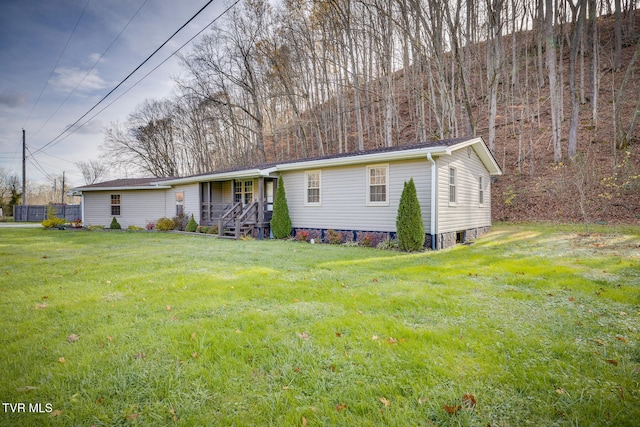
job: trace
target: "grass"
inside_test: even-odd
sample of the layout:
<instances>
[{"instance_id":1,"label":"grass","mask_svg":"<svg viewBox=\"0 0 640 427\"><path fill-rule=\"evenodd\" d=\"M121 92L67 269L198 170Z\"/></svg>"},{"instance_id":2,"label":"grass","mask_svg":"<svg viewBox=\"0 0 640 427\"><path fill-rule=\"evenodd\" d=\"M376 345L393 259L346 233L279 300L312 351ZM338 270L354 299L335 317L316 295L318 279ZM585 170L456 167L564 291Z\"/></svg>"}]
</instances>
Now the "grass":
<instances>
[{"instance_id":1,"label":"grass","mask_svg":"<svg viewBox=\"0 0 640 427\"><path fill-rule=\"evenodd\" d=\"M361 248L276 241L228 241L197 235L133 232L93 232L28 229L0 229L0 325L1 425L168 425L395 425L483 426L558 425L636 425L640 411L640 228L598 229L586 236L579 226L501 225L471 246L459 246L445 251L408 254ZM25 403L25 412L13 412L9 404Z\"/></svg>"}]
</instances>

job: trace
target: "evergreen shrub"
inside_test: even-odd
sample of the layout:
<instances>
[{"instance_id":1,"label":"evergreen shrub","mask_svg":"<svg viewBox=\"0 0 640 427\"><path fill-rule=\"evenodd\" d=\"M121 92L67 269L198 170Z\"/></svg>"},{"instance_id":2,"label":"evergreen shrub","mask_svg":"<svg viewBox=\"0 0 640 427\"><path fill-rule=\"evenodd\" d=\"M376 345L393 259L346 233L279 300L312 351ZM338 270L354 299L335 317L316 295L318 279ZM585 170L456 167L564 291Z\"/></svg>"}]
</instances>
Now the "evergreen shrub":
<instances>
[{"instance_id":1,"label":"evergreen shrub","mask_svg":"<svg viewBox=\"0 0 640 427\"><path fill-rule=\"evenodd\" d=\"M281 175L278 183L273 208L273 215L271 221L271 229L275 238L281 239L286 238L291 234L292 226L287 203L284 182L284 181Z\"/></svg>"},{"instance_id":2,"label":"evergreen shrub","mask_svg":"<svg viewBox=\"0 0 640 427\"><path fill-rule=\"evenodd\" d=\"M423 225L421 210L413 178L411 178L409 182L405 182L403 191L400 200L396 221L396 225L399 249L409 252L422 250L425 241L424 224Z\"/></svg>"}]
</instances>

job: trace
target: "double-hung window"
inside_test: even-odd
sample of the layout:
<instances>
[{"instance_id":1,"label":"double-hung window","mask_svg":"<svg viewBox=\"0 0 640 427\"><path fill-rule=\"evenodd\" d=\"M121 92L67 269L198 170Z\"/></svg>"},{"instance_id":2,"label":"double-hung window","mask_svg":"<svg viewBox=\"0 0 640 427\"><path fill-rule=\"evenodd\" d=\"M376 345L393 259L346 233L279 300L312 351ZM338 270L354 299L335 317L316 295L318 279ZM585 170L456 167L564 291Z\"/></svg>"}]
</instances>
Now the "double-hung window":
<instances>
[{"instance_id":1,"label":"double-hung window","mask_svg":"<svg viewBox=\"0 0 640 427\"><path fill-rule=\"evenodd\" d=\"M310 205L320 205L321 201L321 171L306 171L305 174L305 185L306 195L305 204Z\"/></svg>"},{"instance_id":2,"label":"double-hung window","mask_svg":"<svg viewBox=\"0 0 640 427\"><path fill-rule=\"evenodd\" d=\"M449 203L454 205L457 201L456 186L456 169L452 167L450 168L449 169Z\"/></svg>"},{"instance_id":3,"label":"double-hung window","mask_svg":"<svg viewBox=\"0 0 640 427\"><path fill-rule=\"evenodd\" d=\"M389 170L388 165L367 166L367 205L383 205L385 206L389 204L388 183Z\"/></svg>"},{"instance_id":4,"label":"double-hung window","mask_svg":"<svg viewBox=\"0 0 640 427\"><path fill-rule=\"evenodd\" d=\"M484 203L484 181L482 176L479 176L478 183L479 183L478 194L478 198L479 204L481 207Z\"/></svg>"},{"instance_id":5,"label":"double-hung window","mask_svg":"<svg viewBox=\"0 0 640 427\"><path fill-rule=\"evenodd\" d=\"M121 214L121 198L120 194L112 194L110 197L111 216L120 216Z\"/></svg>"}]
</instances>

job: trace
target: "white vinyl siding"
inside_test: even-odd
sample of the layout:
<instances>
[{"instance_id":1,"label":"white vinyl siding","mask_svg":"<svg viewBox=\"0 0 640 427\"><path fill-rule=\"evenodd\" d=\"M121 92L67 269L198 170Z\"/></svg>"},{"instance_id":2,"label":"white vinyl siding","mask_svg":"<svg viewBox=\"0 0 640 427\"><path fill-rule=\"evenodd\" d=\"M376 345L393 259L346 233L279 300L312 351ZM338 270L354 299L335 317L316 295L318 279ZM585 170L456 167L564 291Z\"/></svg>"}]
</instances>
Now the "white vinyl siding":
<instances>
[{"instance_id":1,"label":"white vinyl siding","mask_svg":"<svg viewBox=\"0 0 640 427\"><path fill-rule=\"evenodd\" d=\"M306 205L321 205L321 171L317 170L315 171L309 171L305 172L305 193L306 197L305 202Z\"/></svg>"},{"instance_id":2,"label":"white vinyl siding","mask_svg":"<svg viewBox=\"0 0 640 427\"><path fill-rule=\"evenodd\" d=\"M318 206L306 206L305 171L287 171L282 174L284 181L289 211L293 227L298 228L374 231L395 231L395 224L400 196L405 182L413 177L421 207L425 228L428 233L430 208L430 165L426 158L422 159L393 162L388 164L387 185L387 206L367 206L368 176L366 164L322 169L322 204Z\"/></svg>"},{"instance_id":3,"label":"white vinyl siding","mask_svg":"<svg viewBox=\"0 0 640 427\"><path fill-rule=\"evenodd\" d=\"M161 217L166 216L166 192L163 190L123 190L118 193L120 196L120 214L117 219L123 229L131 225L144 227L147 222L156 221ZM116 194L111 191L97 191L83 193L84 213L83 223L86 225L102 225L108 228L113 217L111 214L111 195ZM175 212L175 196L172 195L171 200L172 212Z\"/></svg>"},{"instance_id":4,"label":"white vinyl siding","mask_svg":"<svg viewBox=\"0 0 640 427\"><path fill-rule=\"evenodd\" d=\"M437 231L441 233L464 230L491 225L490 192L490 176L480 159L472 148L471 153L465 148L456 151L450 156L441 157L437 159L438 171L439 178L438 187L438 207L437 218L438 224ZM450 172L451 168L455 169L455 203L450 203ZM479 205L479 180L480 176L484 185L483 196L484 202L482 206Z\"/></svg>"},{"instance_id":5,"label":"white vinyl siding","mask_svg":"<svg viewBox=\"0 0 640 427\"><path fill-rule=\"evenodd\" d=\"M176 186L175 188L163 191L157 191L158 194L165 193L166 204L165 209L164 216L170 218L176 216L177 212L177 202L178 194L182 192L182 209L185 215L189 216L194 215L194 220L199 223L201 210L199 184L195 184Z\"/></svg>"}]
</instances>

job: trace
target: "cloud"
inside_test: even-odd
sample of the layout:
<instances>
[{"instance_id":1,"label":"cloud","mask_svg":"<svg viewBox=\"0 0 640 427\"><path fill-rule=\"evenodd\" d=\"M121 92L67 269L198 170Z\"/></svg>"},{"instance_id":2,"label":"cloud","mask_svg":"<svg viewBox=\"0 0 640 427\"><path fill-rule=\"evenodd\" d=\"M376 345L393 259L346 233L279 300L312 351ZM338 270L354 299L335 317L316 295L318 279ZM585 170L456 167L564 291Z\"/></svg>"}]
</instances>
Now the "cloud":
<instances>
[{"instance_id":1,"label":"cloud","mask_svg":"<svg viewBox=\"0 0 640 427\"><path fill-rule=\"evenodd\" d=\"M26 98L25 94L13 93L2 93L0 96L0 104L8 107L13 108L19 107L25 104Z\"/></svg>"},{"instance_id":2,"label":"cloud","mask_svg":"<svg viewBox=\"0 0 640 427\"><path fill-rule=\"evenodd\" d=\"M66 68L62 67L55 70L55 75L52 81L53 86L58 90L62 92L69 92L77 88L77 90L88 91L100 90L106 88L108 85L106 81L100 77L95 69L87 73L87 71L76 68Z\"/></svg>"},{"instance_id":3,"label":"cloud","mask_svg":"<svg viewBox=\"0 0 640 427\"><path fill-rule=\"evenodd\" d=\"M80 127L77 125L73 127L74 133L81 134L99 134L103 132L104 126L103 122L100 120L93 120Z\"/></svg>"}]
</instances>

